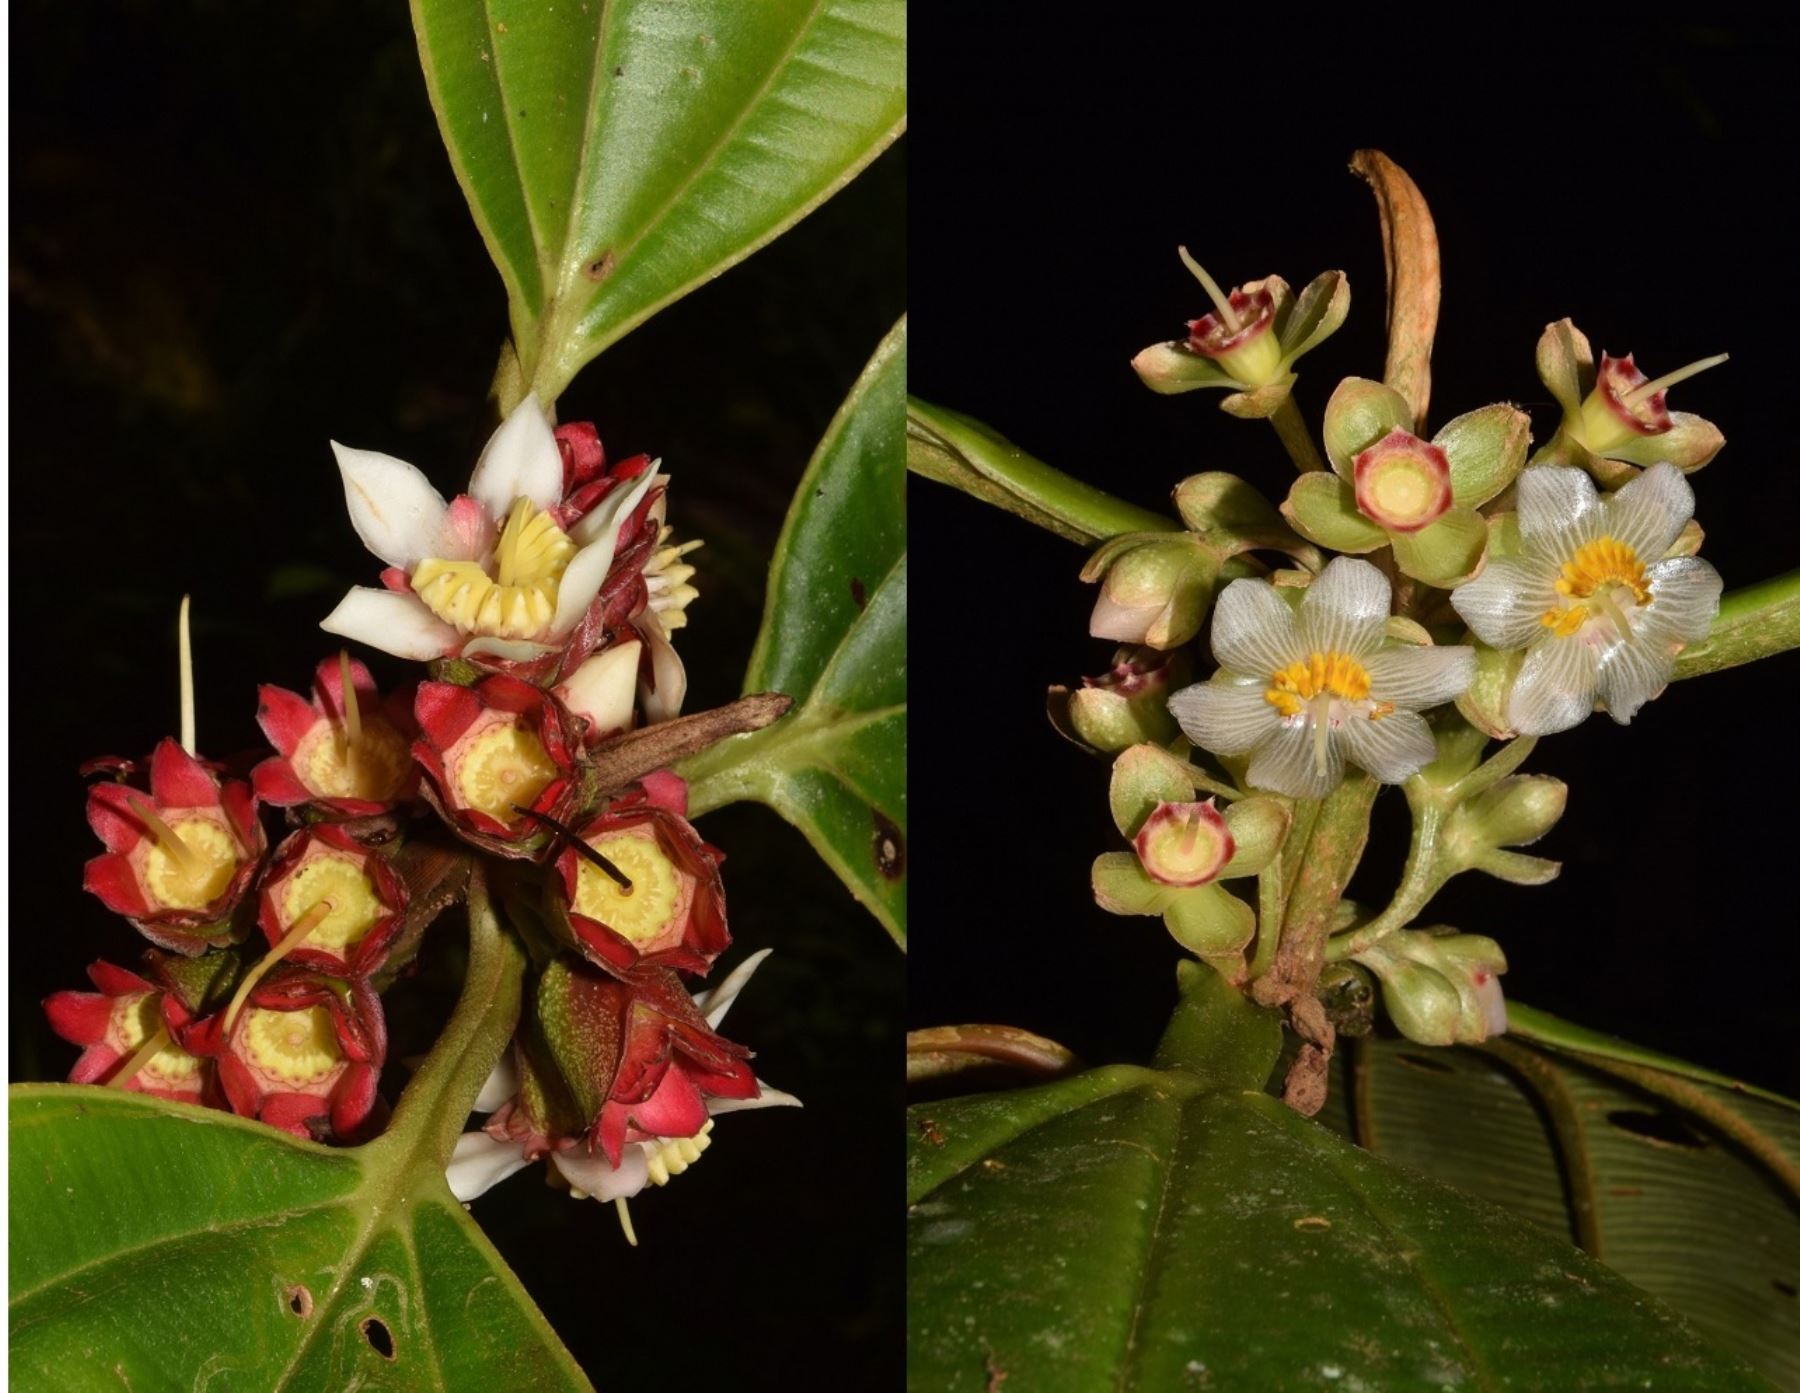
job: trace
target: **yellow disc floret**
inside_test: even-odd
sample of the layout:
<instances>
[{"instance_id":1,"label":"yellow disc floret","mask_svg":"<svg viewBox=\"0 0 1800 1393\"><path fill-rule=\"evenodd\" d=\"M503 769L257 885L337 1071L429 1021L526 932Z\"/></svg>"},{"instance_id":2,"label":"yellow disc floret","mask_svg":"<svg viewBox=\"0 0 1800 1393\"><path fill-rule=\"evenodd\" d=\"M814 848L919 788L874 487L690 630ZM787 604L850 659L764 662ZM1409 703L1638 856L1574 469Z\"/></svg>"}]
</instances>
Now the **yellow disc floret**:
<instances>
[{"instance_id":1,"label":"yellow disc floret","mask_svg":"<svg viewBox=\"0 0 1800 1393\"><path fill-rule=\"evenodd\" d=\"M1368 699L1370 682L1367 672L1356 659L1342 653L1314 651L1308 658L1295 662L1273 674L1264 698L1286 718L1301 714L1307 702L1321 694L1349 701L1362 701Z\"/></svg>"},{"instance_id":2,"label":"yellow disc floret","mask_svg":"<svg viewBox=\"0 0 1800 1393\"><path fill-rule=\"evenodd\" d=\"M303 738L292 761L296 774L308 791L319 797L359 799L374 802L386 802L398 795L408 770L410 756L405 740L389 723L376 719L363 720L358 738L352 740L343 727L321 721Z\"/></svg>"},{"instance_id":3,"label":"yellow disc floret","mask_svg":"<svg viewBox=\"0 0 1800 1393\"><path fill-rule=\"evenodd\" d=\"M205 817L171 818L166 823L169 832L181 841L181 847L172 852L159 839L149 842L142 869L144 884L160 908L195 910L205 907L225 892L240 865L237 839L221 824Z\"/></svg>"},{"instance_id":4,"label":"yellow disc floret","mask_svg":"<svg viewBox=\"0 0 1800 1393\"><path fill-rule=\"evenodd\" d=\"M281 1011L252 1007L245 1010L242 1037L248 1060L268 1075L294 1085L316 1084L330 1076L343 1059L329 1011L321 1005L293 1011Z\"/></svg>"},{"instance_id":5,"label":"yellow disc floret","mask_svg":"<svg viewBox=\"0 0 1800 1393\"><path fill-rule=\"evenodd\" d=\"M462 804L511 825L520 816L514 805L529 806L559 772L536 734L516 723L500 721L477 734L455 760L452 777Z\"/></svg>"},{"instance_id":6,"label":"yellow disc floret","mask_svg":"<svg viewBox=\"0 0 1800 1393\"><path fill-rule=\"evenodd\" d=\"M156 993L144 992L117 998L111 1017L108 1042L127 1059L154 1034L164 1028ZM201 1060L169 1042L137 1070L137 1076L154 1075L166 1083L177 1085L193 1077L199 1071Z\"/></svg>"},{"instance_id":7,"label":"yellow disc floret","mask_svg":"<svg viewBox=\"0 0 1800 1393\"><path fill-rule=\"evenodd\" d=\"M371 878L365 871L358 856L333 852L320 852L309 857L286 878L280 893L280 908L283 927L292 926L317 905L329 902L330 910L299 946L339 952L363 939L386 911Z\"/></svg>"},{"instance_id":8,"label":"yellow disc floret","mask_svg":"<svg viewBox=\"0 0 1800 1393\"><path fill-rule=\"evenodd\" d=\"M453 561L434 558L420 562L410 578L413 591L440 618L463 633L518 639L538 638L555 616L559 581L578 548L547 513L522 496L512 504L495 553L495 575L491 575L476 561Z\"/></svg>"},{"instance_id":9,"label":"yellow disc floret","mask_svg":"<svg viewBox=\"0 0 1800 1393\"><path fill-rule=\"evenodd\" d=\"M664 935L678 911L682 894L681 872L665 854L649 828L637 828L601 837L588 843L622 872L633 888L627 892L598 867L585 860L578 863L575 911L604 925L639 946L651 944Z\"/></svg>"},{"instance_id":10,"label":"yellow disc floret","mask_svg":"<svg viewBox=\"0 0 1800 1393\"><path fill-rule=\"evenodd\" d=\"M1540 622L1560 637L1573 636L1586 624L1595 608L1611 613L1615 609L1614 600L1629 596L1633 607L1645 605L1651 600L1651 587L1647 572L1635 550L1628 544L1608 535L1583 544L1563 565L1553 589L1571 603L1544 612Z\"/></svg>"}]
</instances>

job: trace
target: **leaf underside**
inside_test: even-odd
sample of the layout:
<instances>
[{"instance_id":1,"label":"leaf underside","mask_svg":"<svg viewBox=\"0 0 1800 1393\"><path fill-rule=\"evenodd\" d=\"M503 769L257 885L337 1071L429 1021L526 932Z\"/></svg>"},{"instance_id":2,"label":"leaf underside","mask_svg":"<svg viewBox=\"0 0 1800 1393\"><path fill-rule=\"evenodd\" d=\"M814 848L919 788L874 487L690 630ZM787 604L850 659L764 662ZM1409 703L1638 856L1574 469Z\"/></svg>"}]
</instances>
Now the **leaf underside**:
<instances>
[{"instance_id":1,"label":"leaf underside","mask_svg":"<svg viewBox=\"0 0 1800 1393\"><path fill-rule=\"evenodd\" d=\"M64 1085L19 1085L11 1088L9 1373L14 1388L45 1393L164 1389L225 1390L464 1389L588 1390L587 1381L511 1273L434 1171L422 1173L377 1144L333 1151L224 1114L119 1091Z\"/></svg>"},{"instance_id":2,"label":"leaf underside","mask_svg":"<svg viewBox=\"0 0 1800 1393\"><path fill-rule=\"evenodd\" d=\"M414 26L431 101L457 177L506 288L519 372L503 393L503 409L532 389L551 402L585 362L668 304L748 256L841 188L901 131L905 110L904 0L564 0L412 0Z\"/></svg>"},{"instance_id":3,"label":"leaf underside","mask_svg":"<svg viewBox=\"0 0 1800 1393\"><path fill-rule=\"evenodd\" d=\"M795 698L796 708L774 727L724 743L682 769L693 781L689 799L696 814L741 798L762 801L798 827L851 891L902 946L905 938L906 859L906 639L907 579L904 446L905 320L883 340L828 430L798 487L772 562L764 619L745 680L745 692L780 691Z\"/></svg>"},{"instance_id":4,"label":"leaf underside","mask_svg":"<svg viewBox=\"0 0 1800 1393\"><path fill-rule=\"evenodd\" d=\"M1682 1313L1719 1346L1740 1355L1781 1387L1800 1387L1800 1162L1800 1109L1732 1084L1633 1049L1609 1058L1610 1043L1521 1008L1513 1012L1591 1047L1579 1051L1513 1035L1482 1049L1433 1050L1386 1037L1355 1041L1341 1054L1331 1100L1320 1120L1377 1153L1504 1206L1546 1231L1571 1241Z\"/></svg>"},{"instance_id":5,"label":"leaf underside","mask_svg":"<svg viewBox=\"0 0 1800 1393\"><path fill-rule=\"evenodd\" d=\"M1007 1384L1033 1390L1320 1389L1590 1389L1729 1390L1767 1387L1755 1374L1709 1346L1675 1313L1565 1242L1496 1208L1369 1155L1261 1093L1204 1089L1189 1075L1116 1066L1043 1088L921 1105L909 1113L909 1381L921 1393L977 1393Z\"/></svg>"}]
</instances>

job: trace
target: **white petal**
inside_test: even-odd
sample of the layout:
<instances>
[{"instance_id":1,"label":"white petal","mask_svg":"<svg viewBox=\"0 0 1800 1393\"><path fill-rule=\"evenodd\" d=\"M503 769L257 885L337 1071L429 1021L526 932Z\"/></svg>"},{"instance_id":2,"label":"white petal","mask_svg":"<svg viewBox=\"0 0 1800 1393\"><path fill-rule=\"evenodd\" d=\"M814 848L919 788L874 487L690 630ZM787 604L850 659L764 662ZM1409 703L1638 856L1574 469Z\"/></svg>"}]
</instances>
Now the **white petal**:
<instances>
[{"instance_id":1,"label":"white petal","mask_svg":"<svg viewBox=\"0 0 1800 1393\"><path fill-rule=\"evenodd\" d=\"M1630 546L1645 563L1662 558L1693 514L1695 500L1691 485L1675 466L1665 461L1655 464L1622 487L1604 503L1604 516L1598 526L1605 532Z\"/></svg>"},{"instance_id":2,"label":"white petal","mask_svg":"<svg viewBox=\"0 0 1800 1393\"><path fill-rule=\"evenodd\" d=\"M1358 657L1373 650L1380 641L1382 630L1391 608L1392 589L1387 577L1373 564L1356 558L1340 557L1331 561L1307 590L1301 604L1299 629L1308 651L1343 653Z\"/></svg>"},{"instance_id":3,"label":"white petal","mask_svg":"<svg viewBox=\"0 0 1800 1393\"><path fill-rule=\"evenodd\" d=\"M1299 798L1321 798L1339 783L1344 773L1344 755L1341 738L1328 731L1324 744L1325 760L1322 770L1317 763L1314 728L1310 722L1303 720L1284 724L1260 747L1247 772L1247 781L1253 786Z\"/></svg>"},{"instance_id":4,"label":"white petal","mask_svg":"<svg viewBox=\"0 0 1800 1393\"><path fill-rule=\"evenodd\" d=\"M591 730L594 734L629 729L634 709L639 659L644 647L639 641L627 641L587 658L569 679L554 690L568 708L588 721Z\"/></svg>"},{"instance_id":5,"label":"white petal","mask_svg":"<svg viewBox=\"0 0 1800 1393\"><path fill-rule=\"evenodd\" d=\"M354 529L367 548L388 565L410 570L420 561L435 554L444 529L448 504L420 470L406 462L384 454L354 449L332 442L343 482L348 510Z\"/></svg>"},{"instance_id":6,"label":"white petal","mask_svg":"<svg viewBox=\"0 0 1800 1393\"><path fill-rule=\"evenodd\" d=\"M483 636L470 641L461 648L461 656L492 656L515 662L530 662L559 651L555 646L521 640L511 640L488 636Z\"/></svg>"},{"instance_id":7,"label":"white petal","mask_svg":"<svg viewBox=\"0 0 1800 1393\"><path fill-rule=\"evenodd\" d=\"M1490 559L1479 577L1455 589L1450 597L1454 608L1480 640L1495 649L1513 650L1527 647L1542 634L1541 616L1556 606L1555 562L1521 559Z\"/></svg>"},{"instance_id":8,"label":"white petal","mask_svg":"<svg viewBox=\"0 0 1800 1393\"><path fill-rule=\"evenodd\" d=\"M1647 568L1653 594L1648 631L1659 639L1693 644L1707 636L1717 616L1723 581L1711 564L1694 556L1660 562Z\"/></svg>"},{"instance_id":9,"label":"white petal","mask_svg":"<svg viewBox=\"0 0 1800 1393\"><path fill-rule=\"evenodd\" d=\"M1593 483L1585 471L1574 467L1542 465L1528 468L1518 477L1518 513L1521 536L1528 551L1538 551L1564 560L1585 540L1600 504Z\"/></svg>"},{"instance_id":10,"label":"white petal","mask_svg":"<svg viewBox=\"0 0 1800 1393\"><path fill-rule=\"evenodd\" d=\"M717 1116L732 1112L782 1106L803 1107L802 1101L793 1095L772 1087L758 1078L759 1092L756 1098L740 1099L718 1098L708 1100L708 1115Z\"/></svg>"},{"instance_id":11,"label":"white petal","mask_svg":"<svg viewBox=\"0 0 1800 1393\"><path fill-rule=\"evenodd\" d=\"M425 662L455 651L460 639L456 630L440 620L413 594L366 587L354 587L320 625L324 631L354 640L399 657Z\"/></svg>"},{"instance_id":12,"label":"white petal","mask_svg":"<svg viewBox=\"0 0 1800 1393\"><path fill-rule=\"evenodd\" d=\"M514 1097L519 1092L519 1077L512 1050L509 1048L501 1057L484 1083L472 1107L475 1112L492 1113Z\"/></svg>"},{"instance_id":13,"label":"white petal","mask_svg":"<svg viewBox=\"0 0 1800 1393\"><path fill-rule=\"evenodd\" d=\"M519 1142L500 1141L483 1132L464 1133L456 1143L445 1175L449 1186L458 1201L468 1203L530 1163L524 1159L522 1146Z\"/></svg>"},{"instance_id":14,"label":"white petal","mask_svg":"<svg viewBox=\"0 0 1800 1393\"><path fill-rule=\"evenodd\" d=\"M1213 654L1223 668L1264 679L1303 656L1293 611L1266 580L1245 578L1232 581L1221 593L1215 607L1211 638Z\"/></svg>"},{"instance_id":15,"label":"white petal","mask_svg":"<svg viewBox=\"0 0 1800 1393\"><path fill-rule=\"evenodd\" d=\"M695 997L695 1004L706 1016L709 1026L716 1030L740 992L772 950L765 948L751 955L741 963L716 987Z\"/></svg>"},{"instance_id":16,"label":"white petal","mask_svg":"<svg viewBox=\"0 0 1800 1393\"><path fill-rule=\"evenodd\" d=\"M550 426L533 392L515 408L490 439L472 475L468 492L495 518L505 517L517 497L528 497L538 508L548 509L561 502L563 477L561 457Z\"/></svg>"},{"instance_id":17,"label":"white petal","mask_svg":"<svg viewBox=\"0 0 1800 1393\"><path fill-rule=\"evenodd\" d=\"M669 720L679 715L687 688L685 668L653 611L646 610L632 620L650 648L654 685L640 683L639 699L647 725Z\"/></svg>"},{"instance_id":18,"label":"white petal","mask_svg":"<svg viewBox=\"0 0 1800 1393\"><path fill-rule=\"evenodd\" d=\"M551 637L562 638L577 625L602 587L614 559L619 529L653 481L657 469L653 465L633 488L616 488L571 530L571 537L582 545L559 580L557 608L551 626Z\"/></svg>"},{"instance_id":19,"label":"white petal","mask_svg":"<svg viewBox=\"0 0 1800 1393\"><path fill-rule=\"evenodd\" d=\"M646 1186L648 1177L645 1145L634 1143L622 1148L620 1165L616 1170L602 1153L586 1154L580 1146L552 1153L551 1159L571 1185L600 1201L632 1198Z\"/></svg>"},{"instance_id":20,"label":"white petal","mask_svg":"<svg viewBox=\"0 0 1800 1393\"><path fill-rule=\"evenodd\" d=\"M635 481L614 488L591 510L574 524L570 534L577 543L585 546L610 532L616 539L618 525L633 511L659 476L661 460L653 462Z\"/></svg>"},{"instance_id":21,"label":"white petal","mask_svg":"<svg viewBox=\"0 0 1800 1393\"><path fill-rule=\"evenodd\" d=\"M1374 700L1388 702L1406 710L1421 710L1450 701L1467 689L1474 672L1475 650L1465 645L1426 647L1394 645L1369 656L1363 663L1370 679L1370 695Z\"/></svg>"},{"instance_id":22,"label":"white petal","mask_svg":"<svg viewBox=\"0 0 1800 1393\"><path fill-rule=\"evenodd\" d=\"M1540 641L1527 654L1510 695L1508 721L1520 734L1541 735L1569 729L1583 722L1591 713L1598 683L1596 651L1579 637L1562 638L1551 636Z\"/></svg>"},{"instance_id":23,"label":"white petal","mask_svg":"<svg viewBox=\"0 0 1800 1393\"><path fill-rule=\"evenodd\" d=\"M1606 656L1600 667L1598 679L1598 694L1612 717L1618 724L1628 724L1641 706L1659 694L1667 684L1673 671L1674 658L1667 648L1642 639L1618 643Z\"/></svg>"},{"instance_id":24,"label":"white petal","mask_svg":"<svg viewBox=\"0 0 1800 1393\"><path fill-rule=\"evenodd\" d=\"M1215 754L1235 756L1247 753L1278 730L1281 716L1266 698L1264 685L1214 681L1188 687L1170 697L1169 708L1190 740Z\"/></svg>"},{"instance_id":25,"label":"white petal","mask_svg":"<svg viewBox=\"0 0 1800 1393\"><path fill-rule=\"evenodd\" d=\"M1503 992L1498 976L1490 973L1485 982L1472 987L1482 1010L1486 1039L1506 1033L1508 1022Z\"/></svg>"},{"instance_id":26,"label":"white petal","mask_svg":"<svg viewBox=\"0 0 1800 1393\"><path fill-rule=\"evenodd\" d=\"M1398 784L1415 774L1436 756L1436 745L1423 718L1409 711L1398 711L1378 719L1353 717L1346 720L1341 730L1347 758L1384 784Z\"/></svg>"}]
</instances>

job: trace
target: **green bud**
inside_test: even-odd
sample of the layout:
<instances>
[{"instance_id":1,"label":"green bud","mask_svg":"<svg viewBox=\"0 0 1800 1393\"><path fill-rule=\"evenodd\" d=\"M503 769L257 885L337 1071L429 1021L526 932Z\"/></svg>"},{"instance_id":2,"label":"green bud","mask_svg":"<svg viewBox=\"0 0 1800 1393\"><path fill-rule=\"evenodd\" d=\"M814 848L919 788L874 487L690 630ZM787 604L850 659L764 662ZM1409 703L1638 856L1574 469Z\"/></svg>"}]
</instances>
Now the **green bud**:
<instances>
[{"instance_id":1,"label":"green bud","mask_svg":"<svg viewBox=\"0 0 1800 1393\"><path fill-rule=\"evenodd\" d=\"M1566 806L1568 789L1561 780L1545 775L1513 775L1500 780L1489 789L1457 808L1451 819L1450 837L1494 847L1527 846L1542 837L1560 819Z\"/></svg>"},{"instance_id":2,"label":"green bud","mask_svg":"<svg viewBox=\"0 0 1800 1393\"><path fill-rule=\"evenodd\" d=\"M1110 672L1083 680L1080 689L1052 689L1052 700L1061 692L1068 726L1083 743L1105 752L1116 752L1140 743L1167 744L1179 736L1179 728L1166 707L1170 692L1188 684L1192 664L1180 653L1162 654L1153 649L1129 646L1119 649Z\"/></svg>"},{"instance_id":3,"label":"green bud","mask_svg":"<svg viewBox=\"0 0 1800 1393\"><path fill-rule=\"evenodd\" d=\"M1474 1044L1506 1031L1504 1000L1498 978L1507 969L1504 955L1495 941L1482 936L1428 930L1396 932L1356 958L1382 981L1382 999L1394 1024L1407 1038L1426 1045Z\"/></svg>"},{"instance_id":4,"label":"green bud","mask_svg":"<svg viewBox=\"0 0 1800 1393\"><path fill-rule=\"evenodd\" d=\"M1104 577L1089 626L1092 636L1164 650L1183 645L1196 635L1212 602L1222 559L1218 551L1191 533L1151 533L1116 539L1097 551L1081 574L1086 581Z\"/></svg>"}]
</instances>

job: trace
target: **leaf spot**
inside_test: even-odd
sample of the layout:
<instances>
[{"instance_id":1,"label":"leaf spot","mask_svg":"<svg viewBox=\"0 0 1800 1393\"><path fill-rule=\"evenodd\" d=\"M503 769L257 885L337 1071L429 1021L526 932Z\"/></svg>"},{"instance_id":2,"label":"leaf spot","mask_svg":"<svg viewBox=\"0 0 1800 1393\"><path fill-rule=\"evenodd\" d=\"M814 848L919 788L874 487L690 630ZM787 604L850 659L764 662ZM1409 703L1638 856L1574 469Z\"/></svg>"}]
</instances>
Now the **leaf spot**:
<instances>
[{"instance_id":1,"label":"leaf spot","mask_svg":"<svg viewBox=\"0 0 1800 1393\"><path fill-rule=\"evenodd\" d=\"M361 1323L360 1329L364 1339L374 1351L384 1359L391 1362L395 1359L395 1348L392 1334L385 1322L377 1317L368 1317Z\"/></svg>"},{"instance_id":2,"label":"leaf spot","mask_svg":"<svg viewBox=\"0 0 1800 1393\"><path fill-rule=\"evenodd\" d=\"M875 825L873 840L873 855L877 870L886 880L897 880L905 871L905 837L900 828L877 809L873 814Z\"/></svg>"},{"instance_id":3,"label":"leaf spot","mask_svg":"<svg viewBox=\"0 0 1800 1393\"><path fill-rule=\"evenodd\" d=\"M918 1123L918 1130L923 1139L933 1146L941 1146L945 1144L946 1139L933 1119L925 1118Z\"/></svg>"},{"instance_id":4,"label":"leaf spot","mask_svg":"<svg viewBox=\"0 0 1800 1393\"><path fill-rule=\"evenodd\" d=\"M303 1320L309 1318L313 1309L313 1295L303 1283L287 1287L285 1295L288 1307L293 1314Z\"/></svg>"},{"instance_id":5,"label":"leaf spot","mask_svg":"<svg viewBox=\"0 0 1800 1393\"><path fill-rule=\"evenodd\" d=\"M1308 1215L1293 1221L1294 1230L1306 1232L1321 1232L1330 1230L1332 1226L1331 1221L1323 1216L1313 1215Z\"/></svg>"},{"instance_id":6,"label":"leaf spot","mask_svg":"<svg viewBox=\"0 0 1800 1393\"><path fill-rule=\"evenodd\" d=\"M1606 1119L1612 1126L1636 1136L1648 1144L1682 1150L1697 1151L1707 1149L1707 1140L1672 1113L1641 1110L1621 1109L1606 1113Z\"/></svg>"},{"instance_id":7,"label":"leaf spot","mask_svg":"<svg viewBox=\"0 0 1800 1393\"><path fill-rule=\"evenodd\" d=\"M613 251L609 248L583 266L583 276L595 283L604 282L612 273L617 263Z\"/></svg>"},{"instance_id":8,"label":"leaf spot","mask_svg":"<svg viewBox=\"0 0 1800 1393\"><path fill-rule=\"evenodd\" d=\"M1777 1279L1771 1280L1771 1285L1775 1291L1791 1300L1800 1297L1800 1290L1795 1284Z\"/></svg>"},{"instance_id":9,"label":"leaf spot","mask_svg":"<svg viewBox=\"0 0 1800 1393\"><path fill-rule=\"evenodd\" d=\"M866 607L867 594L865 586L861 580L853 577L850 581L850 589L853 600L858 610L862 612Z\"/></svg>"}]
</instances>

